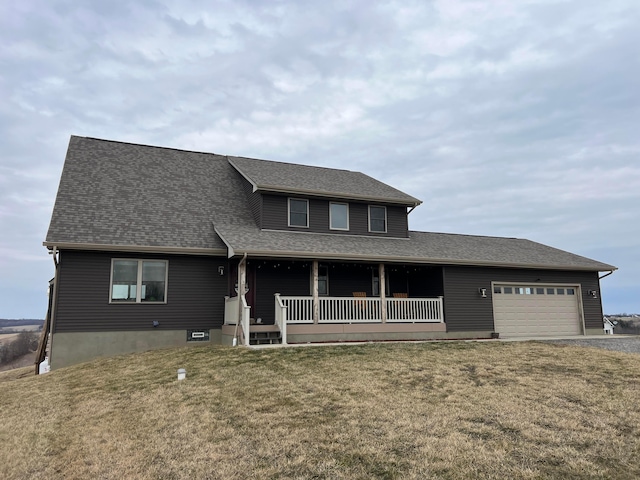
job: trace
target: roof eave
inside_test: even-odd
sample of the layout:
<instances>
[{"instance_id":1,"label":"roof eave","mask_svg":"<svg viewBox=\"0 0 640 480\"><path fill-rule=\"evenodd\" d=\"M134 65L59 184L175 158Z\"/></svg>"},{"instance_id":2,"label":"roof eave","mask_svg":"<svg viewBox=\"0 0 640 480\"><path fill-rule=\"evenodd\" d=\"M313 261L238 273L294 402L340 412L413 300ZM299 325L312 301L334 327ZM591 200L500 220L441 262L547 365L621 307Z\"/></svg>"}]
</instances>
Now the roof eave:
<instances>
[{"instance_id":1,"label":"roof eave","mask_svg":"<svg viewBox=\"0 0 640 480\"><path fill-rule=\"evenodd\" d=\"M172 247L173 246L151 246L129 245L105 244L78 243L68 242L57 242L45 241L42 245L49 249L56 248L60 250L66 249L71 250L111 251L122 252L135 252L146 253L169 254L202 255L216 256L223 255L227 255L226 249L212 248Z\"/></svg>"},{"instance_id":2,"label":"roof eave","mask_svg":"<svg viewBox=\"0 0 640 480\"><path fill-rule=\"evenodd\" d=\"M533 269L587 271L597 272L604 271L616 271L617 267L606 265L589 267L585 266L565 265L531 264L483 261L476 261L460 259L445 259L403 256L382 256L359 254L328 253L259 250L235 248L233 254L241 256L245 254L256 257L283 258L317 259L350 261L348 260L402 263L413 263L441 265L516 268Z\"/></svg>"},{"instance_id":3,"label":"roof eave","mask_svg":"<svg viewBox=\"0 0 640 480\"><path fill-rule=\"evenodd\" d=\"M332 192L326 192L314 190L291 188L285 188L269 185L254 185L254 192L257 191L268 193L303 195L315 196L319 197L362 201L397 205L411 207L416 207L423 203L421 200L410 197L405 200L399 199L352 194Z\"/></svg>"}]
</instances>

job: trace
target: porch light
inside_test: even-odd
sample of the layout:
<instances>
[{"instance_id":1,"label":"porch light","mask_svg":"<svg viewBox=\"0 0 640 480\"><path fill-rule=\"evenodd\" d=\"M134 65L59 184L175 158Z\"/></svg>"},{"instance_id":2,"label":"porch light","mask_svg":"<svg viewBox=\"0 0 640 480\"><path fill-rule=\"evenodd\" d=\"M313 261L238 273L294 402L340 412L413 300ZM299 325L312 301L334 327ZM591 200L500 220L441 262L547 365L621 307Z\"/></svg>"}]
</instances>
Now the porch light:
<instances>
[{"instance_id":1,"label":"porch light","mask_svg":"<svg viewBox=\"0 0 640 480\"><path fill-rule=\"evenodd\" d=\"M225 269L223 265L219 266L218 267L218 272L220 276L223 276L225 272Z\"/></svg>"},{"instance_id":2,"label":"porch light","mask_svg":"<svg viewBox=\"0 0 640 480\"><path fill-rule=\"evenodd\" d=\"M177 372L177 379L180 380L184 380L186 377L186 371L184 368L180 368Z\"/></svg>"},{"instance_id":3,"label":"porch light","mask_svg":"<svg viewBox=\"0 0 640 480\"><path fill-rule=\"evenodd\" d=\"M478 293L480 294L481 298L487 298L487 289L485 288L478 288Z\"/></svg>"},{"instance_id":4,"label":"porch light","mask_svg":"<svg viewBox=\"0 0 640 480\"><path fill-rule=\"evenodd\" d=\"M589 290L588 292L589 296L591 296L593 298L598 298L597 291L595 290Z\"/></svg>"}]
</instances>

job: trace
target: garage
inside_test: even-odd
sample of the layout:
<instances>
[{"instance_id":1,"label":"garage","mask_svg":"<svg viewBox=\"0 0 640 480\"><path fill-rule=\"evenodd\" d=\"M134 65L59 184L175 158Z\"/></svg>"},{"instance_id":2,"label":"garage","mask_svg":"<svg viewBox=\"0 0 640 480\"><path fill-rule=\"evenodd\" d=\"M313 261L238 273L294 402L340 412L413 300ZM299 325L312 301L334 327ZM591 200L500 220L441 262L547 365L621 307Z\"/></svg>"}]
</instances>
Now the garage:
<instances>
[{"instance_id":1,"label":"garage","mask_svg":"<svg viewBox=\"0 0 640 480\"><path fill-rule=\"evenodd\" d=\"M578 286L570 285L533 285L529 286L502 284L493 284L493 299L495 331L499 333L501 338L508 337L541 336L557 336L578 335L583 334L579 303L580 298Z\"/></svg>"}]
</instances>

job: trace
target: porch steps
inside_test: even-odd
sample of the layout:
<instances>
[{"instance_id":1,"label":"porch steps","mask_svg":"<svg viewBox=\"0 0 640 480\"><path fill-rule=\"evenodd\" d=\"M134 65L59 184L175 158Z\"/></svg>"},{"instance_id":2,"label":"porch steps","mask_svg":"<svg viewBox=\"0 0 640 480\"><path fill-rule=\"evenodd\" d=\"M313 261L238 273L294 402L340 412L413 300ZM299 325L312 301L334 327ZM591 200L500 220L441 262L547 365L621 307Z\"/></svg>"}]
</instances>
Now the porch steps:
<instances>
[{"instance_id":1,"label":"porch steps","mask_svg":"<svg viewBox=\"0 0 640 480\"><path fill-rule=\"evenodd\" d=\"M280 331L251 331L249 338L250 345L257 345L278 344L282 344L282 339Z\"/></svg>"}]
</instances>

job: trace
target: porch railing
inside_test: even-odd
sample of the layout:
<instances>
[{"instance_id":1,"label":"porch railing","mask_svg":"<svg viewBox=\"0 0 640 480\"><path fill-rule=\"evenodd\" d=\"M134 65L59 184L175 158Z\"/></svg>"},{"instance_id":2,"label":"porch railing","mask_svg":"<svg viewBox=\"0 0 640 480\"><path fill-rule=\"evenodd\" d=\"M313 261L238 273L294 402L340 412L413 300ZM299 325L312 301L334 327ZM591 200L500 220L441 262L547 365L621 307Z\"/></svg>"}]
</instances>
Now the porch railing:
<instances>
[{"instance_id":1,"label":"porch railing","mask_svg":"<svg viewBox=\"0 0 640 480\"><path fill-rule=\"evenodd\" d=\"M229 297L225 297L225 325L237 325L239 314L238 309L241 304L242 314L240 320L240 326L241 343L249 347L250 341L249 334L250 322L250 308L247 303L244 296Z\"/></svg>"},{"instance_id":2,"label":"porch railing","mask_svg":"<svg viewBox=\"0 0 640 480\"><path fill-rule=\"evenodd\" d=\"M288 308L283 302L281 298L279 293L275 293L275 323L280 330L282 344L285 345L287 344L287 332L288 312Z\"/></svg>"},{"instance_id":3,"label":"porch railing","mask_svg":"<svg viewBox=\"0 0 640 480\"><path fill-rule=\"evenodd\" d=\"M319 302L319 323L382 323L382 318L381 298L369 297L320 297ZM444 321L442 303L442 297L436 298L414 298L386 299L387 315L387 322L402 323L421 323L425 322L440 323ZM276 302L281 302L284 307L288 307L287 323L313 323L313 298L305 296L278 296Z\"/></svg>"},{"instance_id":4,"label":"porch railing","mask_svg":"<svg viewBox=\"0 0 640 480\"><path fill-rule=\"evenodd\" d=\"M425 322L429 322L440 323L444 322L443 309L443 297L435 298L395 298L386 300L387 310L387 322L410 322L414 323Z\"/></svg>"}]
</instances>

